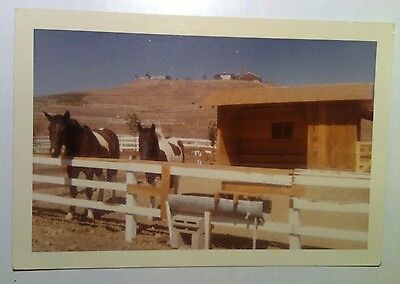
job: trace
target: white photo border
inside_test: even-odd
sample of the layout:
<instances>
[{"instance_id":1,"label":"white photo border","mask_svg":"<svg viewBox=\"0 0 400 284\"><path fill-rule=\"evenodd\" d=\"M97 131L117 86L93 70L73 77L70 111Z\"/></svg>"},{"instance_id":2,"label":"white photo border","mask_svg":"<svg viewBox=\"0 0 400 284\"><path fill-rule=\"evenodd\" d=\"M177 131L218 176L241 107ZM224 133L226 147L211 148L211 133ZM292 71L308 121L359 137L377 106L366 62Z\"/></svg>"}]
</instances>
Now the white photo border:
<instances>
[{"instance_id":1,"label":"white photo border","mask_svg":"<svg viewBox=\"0 0 400 284\"><path fill-rule=\"evenodd\" d=\"M278 265L375 266L380 264L382 256L383 224L385 179L387 174L390 80L394 25L381 23L368 23L255 19L149 15L102 12L88 12L53 10L17 9L15 14L14 124L13 167L13 248L13 269L113 268L118 267L165 267L188 266L255 266ZM370 206L368 242L368 249L328 250L223 250L195 251L181 250L149 251L104 251L82 252L32 252L32 136L33 88L33 38L35 29L63 30L159 34L261 38L308 39L372 41L377 43L374 100L373 149L370 194Z\"/></svg>"}]
</instances>

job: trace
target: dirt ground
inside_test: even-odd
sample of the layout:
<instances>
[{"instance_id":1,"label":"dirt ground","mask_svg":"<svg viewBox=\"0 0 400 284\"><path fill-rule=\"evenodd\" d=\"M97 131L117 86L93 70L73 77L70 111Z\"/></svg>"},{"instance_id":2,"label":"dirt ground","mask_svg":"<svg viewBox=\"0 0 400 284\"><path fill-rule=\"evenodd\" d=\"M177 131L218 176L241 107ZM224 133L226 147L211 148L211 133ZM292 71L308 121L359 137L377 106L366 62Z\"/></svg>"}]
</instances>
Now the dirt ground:
<instances>
[{"instance_id":1,"label":"dirt ground","mask_svg":"<svg viewBox=\"0 0 400 284\"><path fill-rule=\"evenodd\" d=\"M125 241L124 229L125 223L123 216L114 216L119 214L109 214L93 221L82 219L74 219L68 222L64 218L68 208L52 208L46 204L41 203L33 206L33 210L32 251L38 252L53 251L100 251L123 250L163 250L170 249L169 244L167 227L155 224L150 226L139 222L137 238L130 242Z\"/></svg>"},{"instance_id":2,"label":"dirt ground","mask_svg":"<svg viewBox=\"0 0 400 284\"><path fill-rule=\"evenodd\" d=\"M65 221L65 215L68 210L66 206L52 205L47 203L35 201L33 206L32 215L32 251L37 252L87 251L142 250L171 250L167 226L164 222L157 220L151 222L142 217L138 224L137 237L130 242L125 241L125 222L123 214L113 213L108 213L93 221L85 218L77 218L70 221ZM252 249L252 239L225 234L212 234L211 239L211 249ZM287 245L275 242L270 242L259 240L257 242L257 249L288 249ZM185 246L179 249L190 249L190 241L188 236L184 236Z\"/></svg>"}]
</instances>

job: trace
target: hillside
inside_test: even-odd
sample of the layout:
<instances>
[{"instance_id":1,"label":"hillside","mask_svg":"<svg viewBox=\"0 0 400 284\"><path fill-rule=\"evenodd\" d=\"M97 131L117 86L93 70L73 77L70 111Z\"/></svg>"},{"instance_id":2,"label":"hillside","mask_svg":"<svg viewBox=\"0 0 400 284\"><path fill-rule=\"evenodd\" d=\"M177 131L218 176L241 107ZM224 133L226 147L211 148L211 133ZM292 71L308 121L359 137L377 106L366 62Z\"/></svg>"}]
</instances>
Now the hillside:
<instances>
[{"instance_id":1,"label":"hillside","mask_svg":"<svg viewBox=\"0 0 400 284\"><path fill-rule=\"evenodd\" d=\"M160 125L166 135L191 138L207 138L207 128L210 122L216 120L216 109L210 108L206 109L200 107L200 103L211 91L220 90L255 88L261 88L268 85L261 83L232 80L146 80L136 80L115 88L89 91L76 93L70 93L34 98L34 125L35 135L47 135L47 122L41 111L44 110L53 113L63 113L68 109L73 118L77 119L81 124L85 124L92 128L108 127L119 134L127 134L128 130L125 120L128 113L135 112L143 124L149 125L153 123Z\"/></svg>"}]
</instances>

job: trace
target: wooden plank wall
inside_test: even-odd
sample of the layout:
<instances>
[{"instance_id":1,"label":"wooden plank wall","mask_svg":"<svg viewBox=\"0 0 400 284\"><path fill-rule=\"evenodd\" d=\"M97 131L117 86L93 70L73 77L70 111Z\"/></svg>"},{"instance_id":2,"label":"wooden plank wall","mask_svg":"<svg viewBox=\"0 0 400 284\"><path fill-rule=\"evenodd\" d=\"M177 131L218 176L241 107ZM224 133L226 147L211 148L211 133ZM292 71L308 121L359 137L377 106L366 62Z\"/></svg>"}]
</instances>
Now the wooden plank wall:
<instances>
[{"instance_id":1,"label":"wooden plank wall","mask_svg":"<svg viewBox=\"0 0 400 284\"><path fill-rule=\"evenodd\" d=\"M308 103L276 104L256 106L218 106L217 156L216 156L217 164L285 168L307 168L326 169L355 170L355 149L360 133L360 107L358 102L324 102ZM273 139L271 129L272 123L284 123L293 122L293 139Z\"/></svg>"},{"instance_id":2,"label":"wooden plank wall","mask_svg":"<svg viewBox=\"0 0 400 284\"><path fill-rule=\"evenodd\" d=\"M236 138L237 134L238 124L238 119L237 112L239 108L238 107L222 106L218 106L217 119L218 124L217 135L217 139L216 162L217 165L236 165L238 146L238 142Z\"/></svg>"},{"instance_id":3,"label":"wooden plank wall","mask_svg":"<svg viewBox=\"0 0 400 284\"><path fill-rule=\"evenodd\" d=\"M355 149L358 138L360 118L359 117L359 108L357 102L320 102L320 103L307 104L308 138L307 168L328 169L354 170L356 165Z\"/></svg>"},{"instance_id":4,"label":"wooden plank wall","mask_svg":"<svg viewBox=\"0 0 400 284\"><path fill-rule=\"evenodd\" d=\"M291 168L296 167L303 167L306 163L307 139L306 124L301 112L296 105L272 105L274 106L253 107L243 108L240 112L241 121L240 119L239 138L239 149L240 161L242 165L253 165L262 166ZM272 138L272 123L286 123L293 123L293 138L283 138L277 139Z\"/></svg>"}]
</instances>

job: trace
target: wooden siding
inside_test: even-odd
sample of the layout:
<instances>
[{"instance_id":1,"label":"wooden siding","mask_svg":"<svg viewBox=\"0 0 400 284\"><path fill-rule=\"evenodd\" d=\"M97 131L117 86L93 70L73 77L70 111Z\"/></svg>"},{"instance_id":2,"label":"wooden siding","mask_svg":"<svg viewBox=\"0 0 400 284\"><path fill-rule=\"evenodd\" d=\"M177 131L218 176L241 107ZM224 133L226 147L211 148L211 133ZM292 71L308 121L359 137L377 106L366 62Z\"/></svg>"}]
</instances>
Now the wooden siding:
<instances>
[{"instance_id":1,"label":"wooden siding","mask_svg":"<svg viewBox=\"0 0 400 284\"><path fill-rule=\"evenodd\" d=\"M307 134L305 120L295 106L279 105L274 107L268 106L254 108L244 108L239 111L240 121L240 126L237 130L238 142L238 162L242 165L252 166L283 167L300 167L305 166L306 162L307 142ZM272 139L272 123L293 123L293 138Z\"/></svg>"},{"instance_id":2,"label":"wooden siding","mask_svg":"<svg viewBox=\"0 0 400 284\"><path fill-rule=\"evenodd\" d=\"M237 154L238 148L238 142L235 138L238 124L237 115L237 108L233 107L222 107L218 107L217 122L218 120L217 139L216 164L219 165L236 165Z\"/></svg>"},{"instance_id":3,"label":"wooden siding","mask_svg":"<svg viewBox=\"0 0 400 284\"><path fill-rule=\"evenodd\" d=\"M358 101L337 101L335 102L325 102L303 103L236 106L218 106L217 154L216 158L217 164L226 165L257 166L262 167L331 169L355 170L355 147L360 135L360 106ZM272 139L272 123L285 123L287 122L293 123L293 137L285 139Z\"/></svg>"},{"instance_id":4,"label":"wooden siding","mask_svg":"<svg viewBox=\"0 0 400 284\"><path fill-rule=\"evenodd\" d=\"M308 134L308 143L307 168L329 169L355 170L355 149L359 131L359 108L357 102L349 102L345 103L341 102L323 102L307 105Z\"/></svg>"}]
</instances>

